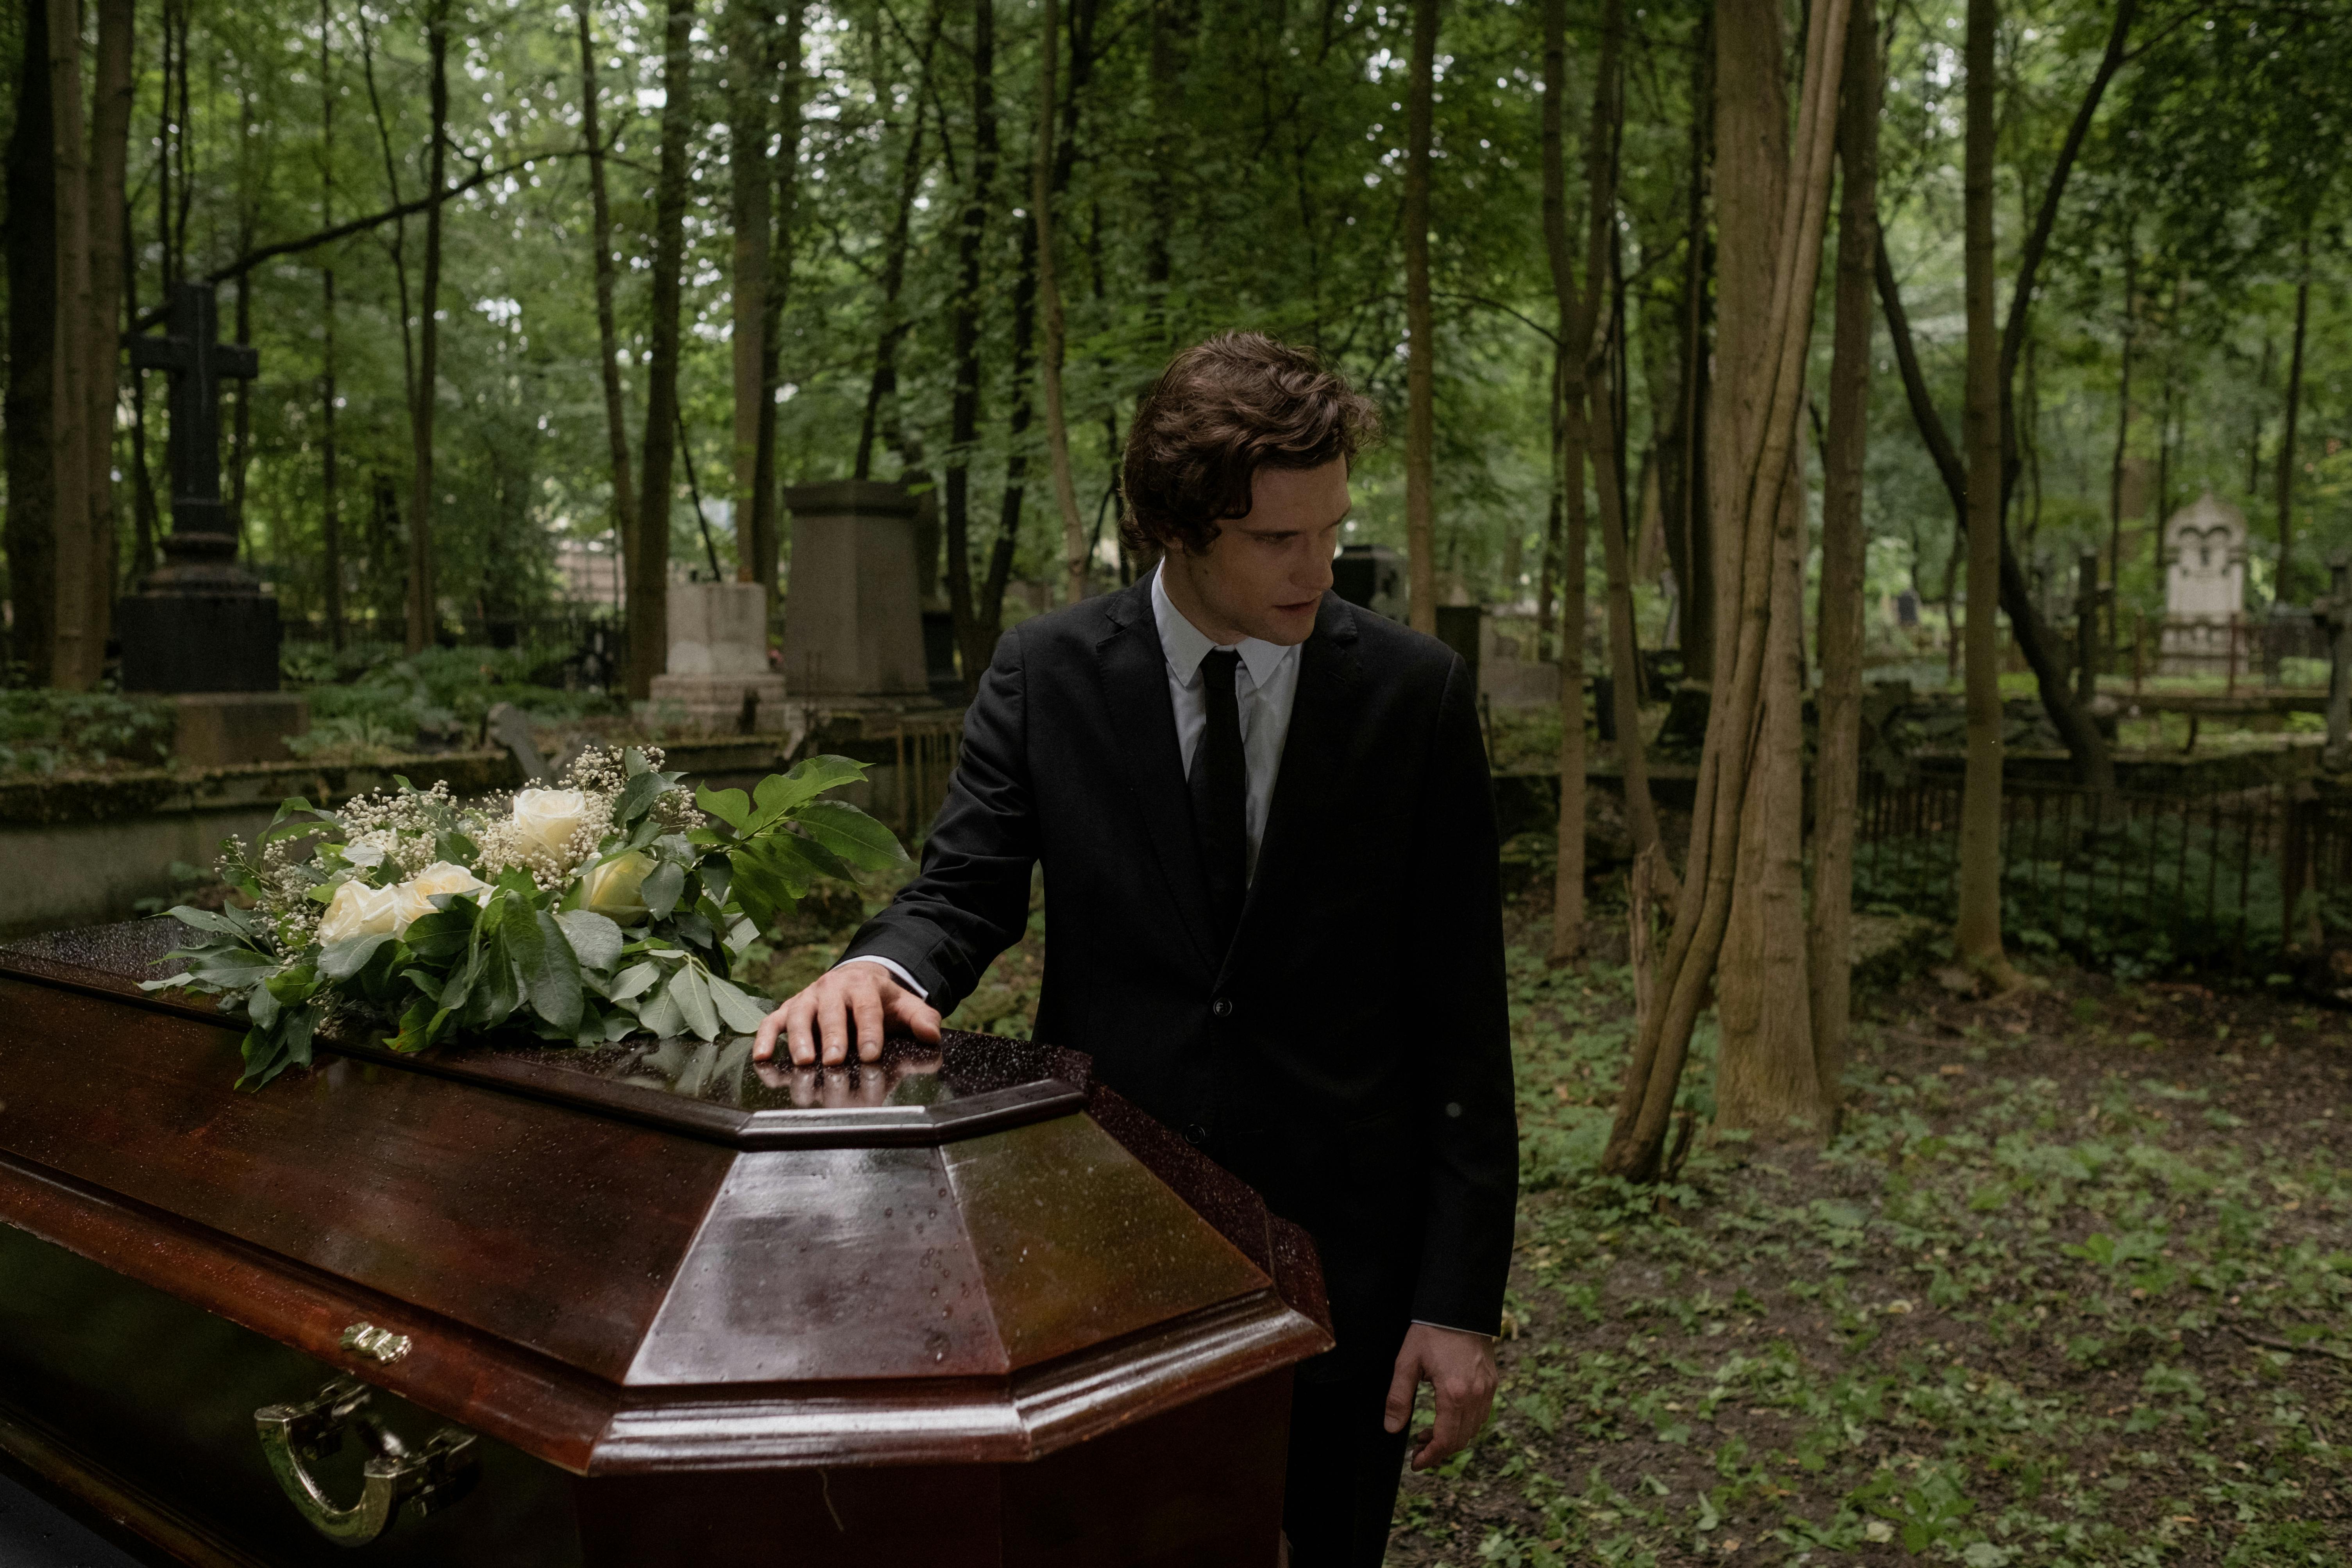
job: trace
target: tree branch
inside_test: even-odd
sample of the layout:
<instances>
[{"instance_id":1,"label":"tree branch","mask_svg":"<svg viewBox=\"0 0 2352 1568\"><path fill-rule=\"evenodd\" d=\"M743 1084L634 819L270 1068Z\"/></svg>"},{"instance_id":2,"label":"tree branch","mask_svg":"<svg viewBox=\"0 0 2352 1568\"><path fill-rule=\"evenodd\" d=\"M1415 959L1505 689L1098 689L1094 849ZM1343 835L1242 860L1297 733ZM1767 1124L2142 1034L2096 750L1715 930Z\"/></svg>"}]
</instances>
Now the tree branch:
<instances>
[{"instance_id":1,"label":"tree branch","mask_svg":"<svg viewBox=\"0 0 2352 1568\"><path fill-rule=\"evenodd\" d=\"M249 251L206 275L205 281L215 285L229 281L275 258L315 248L422 212L433 205L434 197L427 195L297 238L276 242ZM443 202L489 181L540 162L583 154L585 149L562 149L534 153L504 165L479 167L475 174L446 187L440 198ZM148 331L166 320L167 309L160 305L142 312L133 324L133 331Z\"/></svg>"}]
</instances>

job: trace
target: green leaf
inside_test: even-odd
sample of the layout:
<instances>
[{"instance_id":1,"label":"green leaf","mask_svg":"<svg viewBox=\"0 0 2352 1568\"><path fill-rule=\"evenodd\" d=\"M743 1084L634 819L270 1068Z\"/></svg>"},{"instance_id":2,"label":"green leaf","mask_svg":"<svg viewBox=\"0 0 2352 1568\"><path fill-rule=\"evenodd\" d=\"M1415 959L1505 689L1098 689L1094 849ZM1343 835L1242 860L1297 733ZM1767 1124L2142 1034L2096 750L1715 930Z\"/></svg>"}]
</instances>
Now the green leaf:
<instances>
[{"instance_id":1,"label":"green leaf","mask_svg":"<svg viewBox=\"0 0 2352 1568\"><path fill-rule=\"evenodd\" d=\"M454 864L469 867L475 865L479 856L478 846L469 837L460 832L450 830L440 833L436 839L436 853L438 859Z\"/></svg>"},{"instance_id":2,"label":"green leaf","mask_svg":"<svg viewBox=\"0 0 2352 1568\"><path fill-rule=\"evenodd\" d=\"M730 889L737 903L760 930L772 931L794 909L798 895L782 876L758 854L759 842L730 851L729 861L732 873Z\"/></svg>"},{"instance_id":3,"label":"green leaf","mask_svg":"<svg viewBox=\"0 0 2352 1568\"><path fill-rule=\"evenodd\" d=\"M619 961L624 942L620 927L608 917L586 910L569 910L553 916L583 968L596 970L607 969Z\"/></svg>"},{"instance_id":4,"label":"green leaf","mask_svg":"<svg viewBox=\"0 0 2352 1568\"><path fill-rule=\"evenodd\" d=\"M277 969L279 961L271 956L246 947L219 947L190 950L184 954L192 974L199 982L217 989L242 990L257 983L263 975Z\"/></svg>"},{"instance_id":5,"label":"green leaf","mask_svg":"<svg viewBox=\"0 0 2352 1568\"><path fill-rule=\"evenodd\" d=\"M708 982L699 968L690 963L680 969L665 988L664 995L673 1002L688 1026L699 1037L706 1040L714 1038L719 1031L719 1021Z\"/></svg>"},{"instance_id":6,"label":"green leaf","mask_svg":"<svg viewBox=\"0 0 2352 1568\"><path fill-rule=\"evenodd\" d=\"M356 977L385 944L394 940L389 932L379 932L341 941L328 945L322 950L317 962L318 972L330 981L345 982Z\"/></svg>"},{"instance_id":7,"label":"green leaf","mask_svg":"<svg viewBox=\"0 0 2352 1568\"><path fill-rule=\"evenodd\" d=\"M502 937L519 972L520 984L534 1013L565 1035L577 1028L583 1003L577 960L562 927L549 911L533 910L528 918L510 916L502 927Z\"/></svg>"},{"instance_id":8,"label":"green leaf","mask_svg":"<svg viewBox=\"0 0 2352 1568\"><path fill-rule=\"evenodd\" d=\"M294 796L283 800L268 826L260 837L259 843L265 846L280 838L320 831L325 827L341 827L340 820L332 813L312 806L305 797Z\"/></svg>"},{"instance_id":9,"label":"green leaf","mask_svg":"<svg viewBox=\"0 0 2352 1568\"><path fill-rule=\"evenodd\" d=\"M616 1002L629 1000L644 993L660 978L661 969L657 963L649 961L638 963L621 972L614 981L610 992L611 998Z\"/></svg>"},{"instance_id":10,"label":"green leaf","mask_svg":"<svg viewBox=\"0 0 2352 1568\"><path fill-rule=\"evenodd\" d=\"M711 976L708 981L709 994L720 1020L730 1029L739 1033L751 1033L757 1029L772 1009L761 999L751 996L728 980Z\"/></svg>"},{"instance_id":11,"label":"green leaf","mask_svg":"<svg viewBox=\"0 0 2352 1568\"><path fill-rule=\"evenodd\" d=\"M250 917L241 910L226 910L215 911L183 905L174 907L166 912L184 924L194 929L241 939L256 935L256 929Z\"/></svg>"},{"instance_id":12,"label":"green leaf","mask_svg":"<svg viewBox=\"0 0 2352 1568\"><path fill-rule=\"evenodd\" d=\"M436 963L450 959L466 949L482 912L480 905L474 900L452 897L448 907L421 916L410 924L402 940L418 958Z\"/></svg>"},{"instance_id":13,"label":"green leaf","mask_svg":"<svg viewBox=\"0 0 2352 1568\"><path fill-rule=\"evenodd\" d=\"M638 1008L638 1018L646 1029L659 1037L667 1038L682 1034L686 1027L685 1020L670 987L666 985L646 997Z\"/></svg>"},{"instance_id":14,"label":"green leaf","mask_svg":"<svg viewBox=\"0 0 2352 1568\"><path fill-rule=\"evenodd\" d=\"M784 774L765 776L755 788L753 796L757 809L746 832L759 834L804 803L830 789L865 778L867 765L839 755L821 755L804 759Z\"/></svg>"},{"instance_id":15,"label":"green leaf","mask_svg":"<svg viewBox=\"0 0 2352 1568\"><path fill-rule=\"evenodd\" d=\"M865 869L880 870L905 864L909 858L894 835L886 826L847 802L822 799L808 804L794 819L804 835L827 847L842 859Z\"/></svg>"},{"instance_id":16,"label":"green leaf","mask_svg":"<svg viewBox=\"0 0 2352 1568\"><path fill-rule=\"evenodd\" d=\"M697 805L705 813L720 820L740 833L744 832L752 814L751 799L743 790L731 788L714 792L705 788L698 788L696 795Z\"/></svg>"},{"instance_id":17,"label":"green leaf","mask_svg":"<svg viewBox=\"0 0 2352 1568\"><path fill-rule=\"evenodd\" d=\"M645 771L628 778L614 806L614 820L617 825L625 826L643 816L660 795L678 787L679 773Z\"/></svg>"},{"instance_id":18,"label":"green leaf","mask_svg":"<svg viewBox=\"0 0 2352 1568\"><path fill-rule=\"evenodd\" d=\"M663 861L644 881L640 895L653 919L658 920L667 917L676 907L684 887L684 868L675 861Z\"/></svg>"}]
</instances>

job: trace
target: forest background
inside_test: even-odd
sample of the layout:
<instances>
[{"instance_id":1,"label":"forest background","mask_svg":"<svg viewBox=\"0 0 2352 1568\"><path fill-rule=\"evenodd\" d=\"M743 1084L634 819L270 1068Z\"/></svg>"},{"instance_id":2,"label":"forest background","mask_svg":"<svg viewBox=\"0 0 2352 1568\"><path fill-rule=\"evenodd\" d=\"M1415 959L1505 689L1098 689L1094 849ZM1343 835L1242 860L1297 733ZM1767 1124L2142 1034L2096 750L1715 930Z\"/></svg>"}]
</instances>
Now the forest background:
<instances>
[{"instance_id":1,"label":"forest background","mask_svg":"<svg viewBox=\"0 0 2352 1568\"><path fill-rule=\"evenodd\" d=\"M609 549L638 506L667 523L667 559L778 580L790 552L772 512L777 486L863 473L937 486L945 581L970 663L1006 618L1066 593L1066 519L1055 516L1041 370L1061 362L1075 512L1099 585L1121 576L1113 460L1136 397L1174 346L1238 325L1313 344L1380 399L1407 435L1410 6L1170 0L899 0L774 7L595 7L454 0L400 5L32 0L0 22L9 166L8 581L18 628L39 625L44 512L32 355L51 315L39 289L45 128L22 113L58 78L39 53L51 17L82 27L83 101L101 109L116 37L130 131L118 212L89 216L94 239L118 224L122 319L136 323L182 279L219 280L224 332L260 349L260 380L231 395L226 479L249 555L299 626L417 640L410 586L430 575L433 630L530 617L554 605L559 540ZM2254 519L2254 597L2308 598L2352 528L2352 395L2344 315L2347 47L2322 5L2163 1L2139 5L2060 202L2014 383L2023 471L2008 510L2013 548L2054 615L2081 549L2100 551L2128 610L2161 610L2161 575L2146 524L2209 487ZM1433 582L1446 597L1549 609L1561 571L1551 394L1559 329L1542 217L1542 6L1496 1L1444 7L1432 56L1427 205ZM1661 581L1690 542L1665 523L1690 477L1690 381L1713 332L1709 4L1669 0L1615 10L1570 4L1563 99L1579 246L1589 159L1611 163L1602 382L1613 400L1644 641L1664 633ZM1885 79L1878 208L1930 398L1960 427L1962 5L1921 0L1877 18ZM2115 29L2113 5L2034 0L2000 7L1997 226L2004 279ZM1909 586L1932 605L1966 596L1953 511L1880 323L1869 397L1866 603ZM167 515L161 384L122 371L109 456L118 502L100 564L118 591L147 569ZM1349 542L1407 542L1406 439L1393 439L1360 465ZM1044 26L1054 15L1058 58L1047 163L1063 343L1048 343L1034 203ZM1622 94L1592 114L1609 16L1622 17ZM752 283L771 325L747 369L736 349ZM599 325L598 229L610 228L610 353ZM1821 310L1811 385L1825 385L1831 331ZM26 673L55 674L40 648L17 649Z\"/></svg>"}]
</instances>

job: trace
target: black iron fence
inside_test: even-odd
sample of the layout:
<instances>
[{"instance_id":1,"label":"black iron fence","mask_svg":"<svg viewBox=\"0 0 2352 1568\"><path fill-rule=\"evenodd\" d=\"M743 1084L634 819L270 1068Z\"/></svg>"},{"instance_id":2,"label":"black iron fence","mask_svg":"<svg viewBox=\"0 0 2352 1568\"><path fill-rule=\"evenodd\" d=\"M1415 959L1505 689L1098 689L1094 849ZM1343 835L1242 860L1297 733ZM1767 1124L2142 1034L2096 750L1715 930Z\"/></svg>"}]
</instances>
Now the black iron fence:
<instances>
[{"instance_id":1,"label":"black iron fence","mask_svg":"<svg viewBox=\"0 0 2352 1568\"><path fill-rule=\"evenodd\" d=\"M2352 801L2320 795L2306 785L2279 785L2206 796L2096 794L2077 788L2011 784L2001 800L2000 873L2005 937L2020 946L2067 952L2082 961L2129 975L2193 971L2262 978L2280 973L2303 977L2352 935ZM1955 906L1962 790L1957 781L1926 780L1906 785L1865 784L1857 822L1856 903L1950 916Z\"/></svg>"}]
</instances>

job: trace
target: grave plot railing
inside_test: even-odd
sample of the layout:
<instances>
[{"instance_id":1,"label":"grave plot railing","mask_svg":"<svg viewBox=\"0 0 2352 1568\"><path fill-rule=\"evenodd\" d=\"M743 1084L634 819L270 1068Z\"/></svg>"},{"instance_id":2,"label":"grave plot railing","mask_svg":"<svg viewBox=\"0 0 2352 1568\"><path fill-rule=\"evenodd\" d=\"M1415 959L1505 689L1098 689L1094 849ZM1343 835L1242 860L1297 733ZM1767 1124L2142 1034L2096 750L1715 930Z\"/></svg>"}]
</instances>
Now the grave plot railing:
<instances>
[{"instance_id":1,"label":"grave plot railing","mask_svg":"<svg viewBox=\"0 0 2352 1568\"><path fill-rule=\"evenodd\" d=\"M2018 946L2063 951L2098 967L2150 974L2191 970L2259 978L2300 968L2337 937L2352 936L2352 808L2280 786L2197 797L2097 794L2074 788L2013 784L2003 794L2000 846L2004 935ZM1961 788L1958 782L1927 781L1905 785L1864 785L1857 824L1855 900L1857 904L1951 917L1956 906Z\"/></svg>"},{"instance_id":2,"label":"grave plot railing","mask_svg":"<svg viewBox=\"0 0 2352 1568\"><path fill-rule=\"evenodd\" d=\"M888 742L892 748L893 777L887 788L878 792L874 814L884 816L901 840L909 842L918 832L927 828L943 803L948 785L961 757L961 714L935 718L897 717L887 729L868 729L868 736Z\"/></svg>"}]
</instances>

